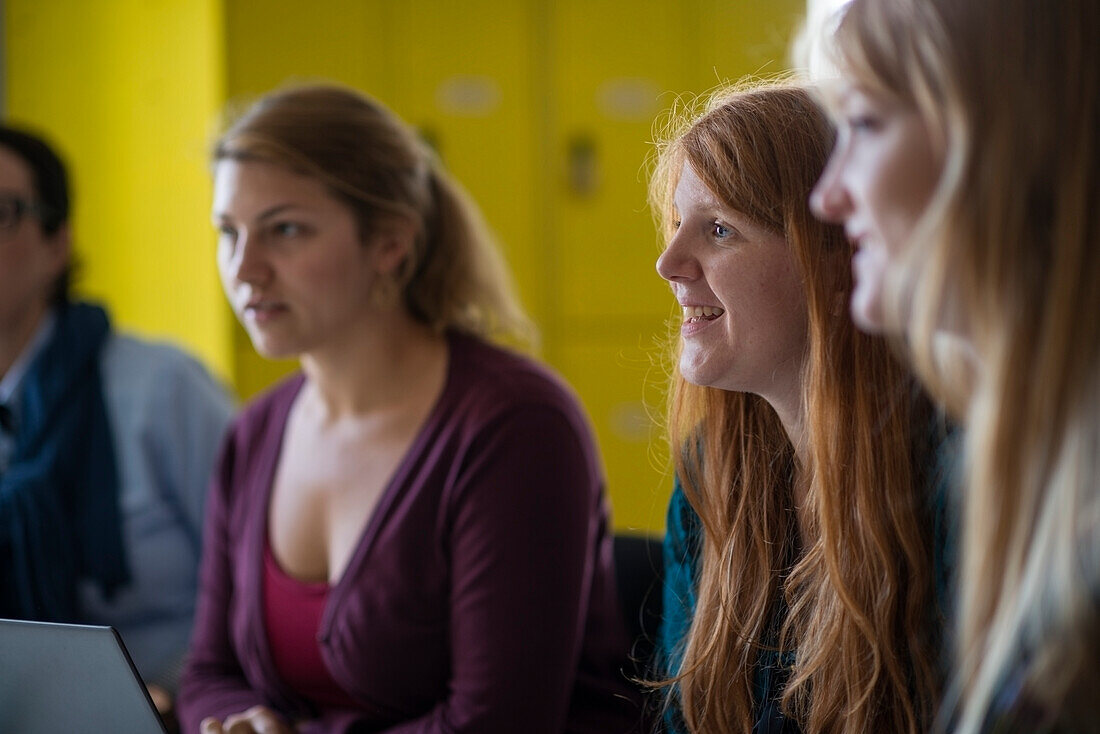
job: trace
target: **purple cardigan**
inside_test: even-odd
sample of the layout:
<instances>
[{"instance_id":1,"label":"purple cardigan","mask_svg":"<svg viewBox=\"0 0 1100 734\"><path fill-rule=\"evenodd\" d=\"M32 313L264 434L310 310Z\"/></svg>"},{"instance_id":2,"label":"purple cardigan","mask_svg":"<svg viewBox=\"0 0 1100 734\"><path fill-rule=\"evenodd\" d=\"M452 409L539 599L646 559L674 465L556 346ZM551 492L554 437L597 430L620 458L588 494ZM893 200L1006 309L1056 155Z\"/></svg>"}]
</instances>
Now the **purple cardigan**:
<instances>
[{"instance_id":1,"label":"purple cardigan","mask_svg":"<svg viewBox=\"0 0 1100 734\"><path fill-rule=\"evenodd\" d=\"M601 468L589 426L575 398L554 376L530 361L467 336L451 335L448 374L443 392L379 502L344 573L332 589L318 635L322 656L334 678L359 704L357 710L319 710L287 689L274 670L261 610L262 558L270 493L287 416L304 378L295 376L249 406L236 421L224 445L208 503L199 599L191 650L180 692L179 709L185 733L195 732L204 716L222 717L262 703L305 723L302 731L576 733L623 733L641 725L639 698L621 672L629 647L617 600Z\"/></svg>"}]
</instances>

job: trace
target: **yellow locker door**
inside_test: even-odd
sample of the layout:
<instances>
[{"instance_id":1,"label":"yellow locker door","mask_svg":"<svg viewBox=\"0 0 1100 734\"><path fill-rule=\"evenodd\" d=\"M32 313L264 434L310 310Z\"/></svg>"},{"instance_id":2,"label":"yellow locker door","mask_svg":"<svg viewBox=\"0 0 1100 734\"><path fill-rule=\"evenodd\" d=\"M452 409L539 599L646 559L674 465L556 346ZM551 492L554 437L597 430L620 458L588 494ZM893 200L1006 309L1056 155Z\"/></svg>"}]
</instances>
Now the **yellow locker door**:
<instances>
[{"instance_id":1,"label":"yellow locker door","mask_svg":"<svg viewBox=\"0 0 1100 734\"><path fill-rule=\"evenodd\" d=\"M678 92L688 88L685 25L681 6L660 0L556 0L551 3L552 193L557 216L551 238L555 257L553 342L547 350L580 392L595 423L605 461L617 528L662 528L669 487L660 424L650 418L663 412L663 379L651 360L662 351L662 337L672 301L667 288L654 271L658 241L646 203L646 161L652 149L654 119Z\"/></svg>"}]
</instances>

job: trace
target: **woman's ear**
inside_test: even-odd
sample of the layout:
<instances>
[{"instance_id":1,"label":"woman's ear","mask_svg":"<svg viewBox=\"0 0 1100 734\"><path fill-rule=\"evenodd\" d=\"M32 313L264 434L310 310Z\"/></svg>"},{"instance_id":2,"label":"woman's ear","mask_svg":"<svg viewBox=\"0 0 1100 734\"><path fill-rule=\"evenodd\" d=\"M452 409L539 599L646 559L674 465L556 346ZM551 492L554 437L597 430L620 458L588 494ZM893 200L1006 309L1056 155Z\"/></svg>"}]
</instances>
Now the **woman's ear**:
<instances>
[{"instance_id":1,"label":"woman's ear","mask_svg":"<svg viewBox=\"0 0 1100 734\"><path fill-rule=\"evenodd\" d=\"M373 240L375 267L377 272L382 275L395 276L403 264L413 252L419 228L412 220L401 218L394 218L378 225L374 233Z\"/></svg>"}]
</instances>

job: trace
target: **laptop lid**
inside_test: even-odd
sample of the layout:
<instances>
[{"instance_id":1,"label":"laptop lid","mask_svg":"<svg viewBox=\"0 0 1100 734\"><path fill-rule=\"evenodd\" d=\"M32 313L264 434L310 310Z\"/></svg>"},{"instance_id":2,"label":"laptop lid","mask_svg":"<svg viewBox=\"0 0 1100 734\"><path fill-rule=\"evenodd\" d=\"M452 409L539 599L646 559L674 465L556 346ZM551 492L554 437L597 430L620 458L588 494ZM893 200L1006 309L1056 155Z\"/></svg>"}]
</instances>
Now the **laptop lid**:
<instances>
[{"instance_id":1,"label":"laptop lid","mask_svg":"<svg viewBox=\"0 0 1100 734\"><path fill-rule=\"evenodd\" d=\"M49 623L0 619L0 732L19 732L23 734L49 734L90 731L164 734L164 727L119 635L112 627Z\"/></svg>"}]
</instances>

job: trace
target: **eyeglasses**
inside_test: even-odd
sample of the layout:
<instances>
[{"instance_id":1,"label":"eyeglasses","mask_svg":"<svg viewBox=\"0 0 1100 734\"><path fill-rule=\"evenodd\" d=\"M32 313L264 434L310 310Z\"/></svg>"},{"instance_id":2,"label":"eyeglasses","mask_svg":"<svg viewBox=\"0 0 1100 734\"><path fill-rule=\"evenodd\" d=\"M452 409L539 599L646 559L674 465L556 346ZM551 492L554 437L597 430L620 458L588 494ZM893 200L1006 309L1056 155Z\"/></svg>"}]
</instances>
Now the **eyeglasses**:
<instances>
[{"instance_id":1,"label":"eyeglasses","mask_svg":"<svg viewBox=\"0 0 1100 734\"><path fill-rule=\"evenodd\" d=\"M32 215L41 221L48 215L48 209L37 202L30 202L19 197L7 195L0 195L0 236L13 232L20 224L25 216Z\"/></svg>"}]
</instances>

